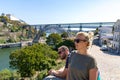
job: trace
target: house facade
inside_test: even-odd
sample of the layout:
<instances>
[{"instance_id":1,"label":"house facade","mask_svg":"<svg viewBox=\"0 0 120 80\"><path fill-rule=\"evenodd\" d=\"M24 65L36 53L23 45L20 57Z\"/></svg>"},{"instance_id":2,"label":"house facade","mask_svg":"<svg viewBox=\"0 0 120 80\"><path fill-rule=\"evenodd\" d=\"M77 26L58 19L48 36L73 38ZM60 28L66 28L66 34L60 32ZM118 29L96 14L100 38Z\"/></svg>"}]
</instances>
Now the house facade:
<instances>
[{"instance_id":1,"label":"house facade","mask_svg":"<svg viewBox=\"0 0 120 80\"><path fill-rule=\"evenodd\" d=\"M113 33L112 32L113 26L103 26L99 28L99 42L100 46L105 45L109 46L110 44L111 46L111 42L113 38Z\"/></svg>"},{"instance_id":2,"label":"house facade","mask_svg":"<svg viewBox=\"0 0 120 80\"><path fill-rule=\"evenodd\" d=\"M120 18L119 21L118 19L114 25L114 28L113 41L112 47L115 53L116 53L120 54Z\"/></svg>"}]
</instances>

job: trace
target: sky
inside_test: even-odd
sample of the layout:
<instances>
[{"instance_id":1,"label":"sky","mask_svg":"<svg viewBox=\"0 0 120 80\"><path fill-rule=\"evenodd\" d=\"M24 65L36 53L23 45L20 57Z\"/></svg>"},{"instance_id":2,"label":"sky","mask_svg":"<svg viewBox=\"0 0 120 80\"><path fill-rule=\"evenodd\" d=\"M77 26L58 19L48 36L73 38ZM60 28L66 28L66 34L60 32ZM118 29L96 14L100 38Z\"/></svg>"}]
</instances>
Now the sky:
<instances>
[{"instance_id":1,"label":"sky","mask_svg":"<svg viewBox=\"0 0 120 80\"><path fill-rule=\"evenodd\" d=\"M54 24L71 23L83 23L100 22L116 22L118 18L119 20L120 18L120 0L0 0L0 14L4 13L7 14L11 14L16 17L20 19L21 19L27 23L32 25L37 24Z\"/></svg>"}]
</instances>

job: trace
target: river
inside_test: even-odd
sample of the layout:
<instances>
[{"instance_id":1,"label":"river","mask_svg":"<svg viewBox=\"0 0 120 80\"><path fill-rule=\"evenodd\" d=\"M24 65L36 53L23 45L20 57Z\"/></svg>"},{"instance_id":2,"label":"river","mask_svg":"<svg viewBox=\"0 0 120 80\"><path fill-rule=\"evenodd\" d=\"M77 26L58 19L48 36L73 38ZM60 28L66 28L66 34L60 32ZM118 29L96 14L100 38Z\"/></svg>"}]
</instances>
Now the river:
<instances>
[{"instance_id":1,"label":"river","mask_svg":"<svg viewBox=\"0 0 120 80\"><path fill-rule=\"evenodd\" d=\"M8 69L11 70L9 67L9 59L10 61L9 57L10 53L15 50L20 49L19 47L15 48L8 48L0 49L0 71L4 69Z\"/></svg>"}]
</instances>

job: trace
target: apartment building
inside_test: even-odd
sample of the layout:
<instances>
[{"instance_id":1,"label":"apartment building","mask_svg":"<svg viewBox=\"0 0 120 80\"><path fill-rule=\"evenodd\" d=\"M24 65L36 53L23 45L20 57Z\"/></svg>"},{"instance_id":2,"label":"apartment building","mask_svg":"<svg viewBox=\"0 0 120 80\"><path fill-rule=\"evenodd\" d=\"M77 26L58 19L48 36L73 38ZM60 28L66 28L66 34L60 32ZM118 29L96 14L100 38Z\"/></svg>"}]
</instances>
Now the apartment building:
<instances>
[{"instance_id":1,"label":"apartment building","mask_svg":"<svg viewBox=\"0 0 120 80\"><path fill-rule=\"evenodd\" d=\"M105 45L110 46L111 44L111 42L113 38L113 33L112 32L113 26L103 26L99 28L99 42L100 46Z\"/></svg>"},{"instance_id":2,"label":"apartment building","mask_svg":"<svg viewBox=\"0 0 120 80\"><path fill-rule=\"evenodd\" d=\"M112 48L116 54L117 53L120 54L120 19L118 19L114 25L114 30L113 39Z\"/></svg>"}]
</instances>

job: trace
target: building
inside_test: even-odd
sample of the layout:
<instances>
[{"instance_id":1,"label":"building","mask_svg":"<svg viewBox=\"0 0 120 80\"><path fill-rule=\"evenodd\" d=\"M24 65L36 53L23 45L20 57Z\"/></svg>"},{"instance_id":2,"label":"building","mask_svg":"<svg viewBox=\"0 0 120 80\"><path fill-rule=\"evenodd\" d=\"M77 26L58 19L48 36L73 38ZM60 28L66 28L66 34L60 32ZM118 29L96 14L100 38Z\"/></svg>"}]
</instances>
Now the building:
<instances>
[{"instance_id":1,"label":"building","mask_svg":"<svg viewBox=\"0 0 120 80\"><path fill-rule=\"evenodd\" d=\"M14 16L10 14L6 14L5 16L7 16L10 20L14 21L18 21L22 23L24 23L26 22L22 20L17 18Z\"/></svg>"},{"instance_id":2,"label":"building","mask_svg":"<svg viewBox=\"0 0 120 80\"><path fill-rule=\"evenodd\" d=\"M105 45L107 45L109 47L111 44L112 39L113 41L113 36L112 29L113 31L113 26L103 26L99 28L99 42L100 46Z\"/></svg>"},{"instance_id":3,"label":"building","mask_svg":"<svg viewBox=\"0 0 120 80\"><path fill-rule=\"evenodd\" d=\"M6 14L7 17L11 20L15 21L19 21L19 19L14 16L10 14Z\"/></svg>"},{"instance_id":4,"label":"building","mask_svg":"<svg viewBox=\"0 0 120 80\"><path fill-rule=\"evenodd\" d=\"M112 47L115 53L119 53L120 55L120 20L118 19L114 25L114 29L113 40Z\"/></svg>"}]
</instances>

